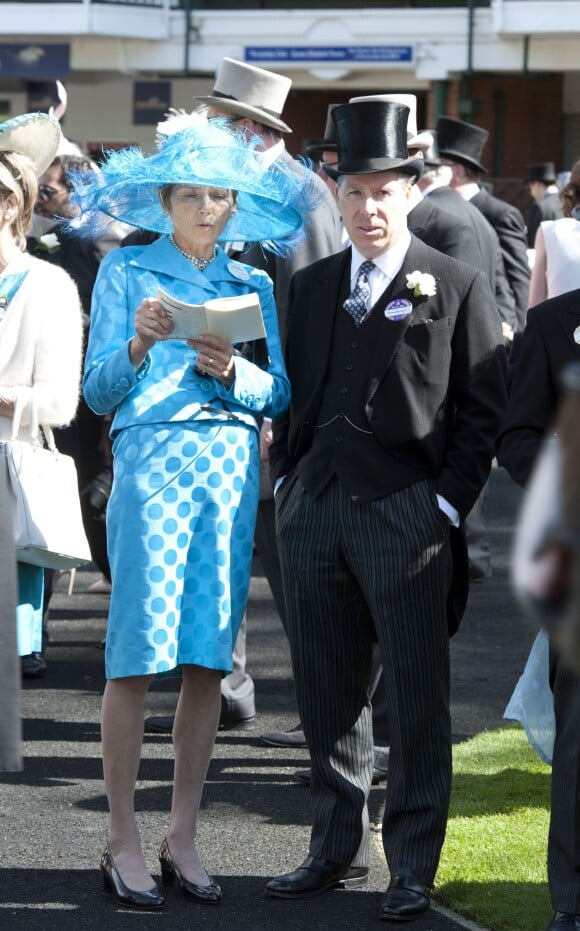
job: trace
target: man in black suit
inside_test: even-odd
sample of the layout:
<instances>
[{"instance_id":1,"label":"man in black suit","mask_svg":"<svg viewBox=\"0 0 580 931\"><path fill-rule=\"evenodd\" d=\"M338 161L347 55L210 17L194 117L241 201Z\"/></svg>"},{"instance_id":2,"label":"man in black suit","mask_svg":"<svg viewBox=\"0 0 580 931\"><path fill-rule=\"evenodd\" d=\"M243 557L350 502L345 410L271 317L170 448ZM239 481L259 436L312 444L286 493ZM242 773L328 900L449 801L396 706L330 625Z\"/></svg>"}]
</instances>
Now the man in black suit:
<instances>
[{"instance_id":1,"label":"man in black suit","mask_svg":"<svg viewBox=\"0 0 580 931\"><path fill-rule=\"evenodd\" d=\"M466 200L450 186L452 178L451 166L443 164L438 147L437 134L435 130L429 130L433 141L423 154L425 167L417 185L427 199L445 210L461 223L467 223L473 231L480 254L480 261L475 265L486 273L495 297L497 309L501 319L506 344L510 343L517 325L514 297L510 289L505 272L503 257L497 233L483 215L470 201Z\"/></svg>"},{"instance_id":2,"label":"man in black suit","mask_svg":"<svg viewBox=\"0 0 580 931\"><path fill-rule=\"evenodd\" d=\"M502 322L502 330L507 347L511 346L515 330L519 326L516 320L514 299L506 278L503 259L498 237L492 226L475 206L450 187L452 176L451 166L443 163L439 153L437 131L431 131L432 143L424 153L425 169L417 184L429 203L434 203L442 207L459 222L467 223L475 235L480 255L479 261L473 263L486 273L496 300L496 306ZM472 581L483 581L491 576L492 572L490 543L484 514L486 491L484 487L465 523L469 554L470 574Z\"/></svg>"},{"instance_id":3,"label":"man in black suit","mask_svg":"<svg viewBox=\"0 0 580 931\"><path fill-rule=\"evenodd\" d=\"M543 440L550 427L562 390L561 373L570 362L580 362L580 289L556 297L530 309L507 409L499 438L498 460L519 485L527 484ZM555 914L545 931L578 931L580 927L580 882L578 870L580 859L580 738L578 727L580 716L580 676L570 669L561 655L551 649L550 677L554 696L556 731L552 765L551 813L548 841L548 875L551 898Z\"/></svg>"},{"instance_id":4,"label":"man in black suit","mask_svg":"<svg viewBox=\"0 0 580 931\"><path fill-rule=\"evenodd\" d=\"M542 221L557 219L563 217L563 207L559 190L556 183L556 177L555 166L553 162L529 164L526 180L530 195L533 201L529 211L527 230L528 247L532 250L535 246L535 239L538 228Z\"/></svg>"},{"instance_id":5,"label":"man in black suit","mask_svg":"<svg viewBox=\"0 0 580 931\"><path fill-rule=\"evenodd\" d=\"M505 201L493 196L479 183L488 170L481 163L482 152L489 135L487 131L472 124L442 116L438 120L436 125L440 155L452 166L451 187L480 211L497 233L503 257L506 276L514 299L517 325L516 331L521 331L525 326L530 280L530 271L527 253L526 229L522 215L519 209Z\"/></svg>"},{"instance_id":6,"label":"man in black suit","mask_svg":"<svg viewBox=\"0 0 580 931\"><path fill-rule=\"evenodd\" d=\"M338 886L350 865L368 866L369 843L367 801L371 782L373 751L369 689L373 641L378 639L389 702L391 749L382 837L391 878L380 915L386 921L408 920L427 910L445 832L451 777L451 733L449 711L449 631L455 630L467 590L467 561L460 525L487 477L504 404L505 355L500 324L487 310L493 299L485 275L424 245L407 230L408 193L422 161L407 156L406 106L371 101L334 108L338 139L338 204L352 247L296 273L290 291L286 360L293 393L290 412L275 425L271 456L289 633L297 699L312 758L311 796L314 821L308 858L295 872L271 880L265 889L270 896L299 900Z\"/></svg>"}]
</instances>

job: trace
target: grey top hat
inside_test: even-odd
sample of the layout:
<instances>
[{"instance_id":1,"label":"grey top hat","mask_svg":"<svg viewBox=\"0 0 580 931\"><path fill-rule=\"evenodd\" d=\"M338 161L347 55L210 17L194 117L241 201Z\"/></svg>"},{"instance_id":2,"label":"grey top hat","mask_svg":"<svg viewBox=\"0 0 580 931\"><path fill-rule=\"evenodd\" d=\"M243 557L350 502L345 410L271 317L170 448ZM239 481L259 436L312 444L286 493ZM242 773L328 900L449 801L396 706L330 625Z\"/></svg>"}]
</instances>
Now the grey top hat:
<instances>
[{"instance_id":1,"label":"grey top hat","mask_svg":"<svg viewBox=\"0 0 580 931\"><path fill-rule=\"evenodd\" d=\"M543 163L529 164L525 182L539 181L547 185L552 184L556 182L555 162L545 162Z\"/></svg>"},{"instance_id":2,"label":"grey top hat","mask_svg":"<svg viewBox=\"0 0 580 931\"><path fill-rule=\"evenodd\" d=\"M264 125L269 126L283 132L292 132L291 128L280 118L292 83L290 79L282 75L225 57L220 64L211 95L196 97L197 101L210 105L223 112L243 117L247 116Z\"/></svg>"},{"instance_id":3,"label":"grey top hat","mask_svg":"<svg viewBox=\"0 0 580 931\"><path fill-rule=\"evenodd\" d=\"M422 130L420 134L431 137L431 144L423 152L423 156L426 167L438 167L442 165L439 150L437 132L434 130Z\"/></svg>"},{"instance_id":4,"label":"grey top hat","mask_svg":"<svg viewBox=\"0 0 580 931\"><path fill-rule=\"evenodd\" d=\"M43 174L51 164L57 153L62 136L60 126L57 120L41 111L17 116L0 124L0 152L13 152L27 157L32 163L37 177Z\"/></svg>"},{"instance_id":5,"label":"grey top hat","mask_svg":"<svg viewBox=\"0 0 580 931\"><path fill-rule=\"evenodd\" d=\"M483 173L487 173L487 169L481 164L481 155L489 134L486 130L477 126L445 116L440 116L436 126L438 138L439 154Z\"/></svg>"},{"instance_id":6,"label":"grey top hat","mask_svg":"<svg viewBox=\"0 0 580 931\"><path fill-rule=\"evenodd\" d=\"M423 164L422 158L409 158L407 148L407 123L409 108L401 104L374 100L369 102L351 103L335 107L331 113L337 129L337 140L338 162L334 173L326 169L331 178L343 174L363 174L391 170L402 171L410 175L420 176Z\"/></svg>"}]
</instances>

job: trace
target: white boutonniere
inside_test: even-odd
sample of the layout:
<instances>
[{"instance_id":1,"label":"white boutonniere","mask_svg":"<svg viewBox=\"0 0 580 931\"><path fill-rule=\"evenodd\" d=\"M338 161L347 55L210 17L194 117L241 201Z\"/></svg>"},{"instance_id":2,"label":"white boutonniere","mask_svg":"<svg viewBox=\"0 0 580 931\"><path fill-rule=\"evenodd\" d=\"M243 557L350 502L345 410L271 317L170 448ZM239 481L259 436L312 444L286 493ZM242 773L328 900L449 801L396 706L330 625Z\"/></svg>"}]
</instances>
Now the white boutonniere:
<instances>
[{"instance_id":1,"label":"white boutonniere","mask_svg":"<svg viewBox=\"0 0 580 931\"><path fill-rule=\"evenodd\" d=\"M59 249L61 244L56 234L54 233L47 233L40 236L38 240L39 248L49 253L53 253Z\"/></svg>"},{"instance_id":2,"label":"white boutonniere","mask_svg":"<svg viewBox=\"0 0 580 931\"><path fill-rule=\"evenodd\" d=\"M436 280L431 274L415 271L407 275L407 288L413 291L413 295L416 297L422 296L427 297L435 296L437 289Z\"/></svg>"}]
</instances>

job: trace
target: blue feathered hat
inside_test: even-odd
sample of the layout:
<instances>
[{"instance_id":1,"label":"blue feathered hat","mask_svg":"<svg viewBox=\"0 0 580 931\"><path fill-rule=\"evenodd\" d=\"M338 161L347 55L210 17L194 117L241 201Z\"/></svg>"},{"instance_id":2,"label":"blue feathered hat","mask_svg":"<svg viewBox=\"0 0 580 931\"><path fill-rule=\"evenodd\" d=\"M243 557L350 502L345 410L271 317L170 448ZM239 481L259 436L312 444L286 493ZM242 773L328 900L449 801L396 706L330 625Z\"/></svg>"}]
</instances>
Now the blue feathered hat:
<instances>
[{"instance_id":1,"label":"blue feathered hat","mask_svg":"<svg viewBox=\"0 0 580 931\"><path fill-rule=\"evenodd\" d=\"M265 168L256 150L257 138L248 142L240 132L229 129L224 119L208 119L200 114L190 114L165 135L163 127L171 124L161 124L157 151L148 157L137 147L110 153L99 174L81 173L71 176L75 189L72 200L82 209L78 232L82 235L97 235L106 229L108 217L145 229L163 234L172 232L171 218L163 209L159 196L160 189L167 185L209 186L237 191L237 206L220 237L222 241L260 242L267 248L282 252L286 243L298 241L302 234L304 214L315 207L317 201L316 182L307 170L297 173L280 160Z\"/></svg>"}]
</instances>

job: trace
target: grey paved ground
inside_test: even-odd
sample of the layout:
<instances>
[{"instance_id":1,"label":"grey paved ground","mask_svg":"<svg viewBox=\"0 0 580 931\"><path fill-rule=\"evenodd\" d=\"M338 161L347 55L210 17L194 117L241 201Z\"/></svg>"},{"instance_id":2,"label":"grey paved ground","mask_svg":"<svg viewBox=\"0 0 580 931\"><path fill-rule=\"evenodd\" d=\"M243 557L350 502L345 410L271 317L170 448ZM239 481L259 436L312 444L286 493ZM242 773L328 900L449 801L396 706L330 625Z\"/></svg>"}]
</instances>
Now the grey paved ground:
<instances>
[{"instance_id":1,"label":"grey paved ground","mask_svg":"<svg viewBox=\"0 0 580 931\"><path fill-rule=\"evenodd\" d=\"M205 794L199 842L208 868L222 884L225 900L217 909L188 903L169 890L167 909L158 914L140 914L116 908L113 900L102 892L97 865L106 832L106 812L101 777L99 738L99 705L104 682L100 641L105 630L107 598L84 593L95 573L79 571L73 596L58 592L54 599L51 623L52 642L48 651L49 675L37 683L25 683L23 697L25 764L23 773L0 775L0 929L28 929L32 931L92 929L166 929L239 929L243 931L340 931L393 927L377 921L378 909L387 878L376 830L369 884L364 891L331 893L308 902L290 904L263 897L266 878L296 866L306 855L309 819L308 792L292 779L294 771L307 763L306 752L268 748L257 739L262 731L291 726L296 717L286 644L266 581L256 573L251 588L249 643L250 667L256 681L259 716L253 729L219 733ZM467 614L459 634L452 640L453 722L456 740L502 725L503 711L534 634L512 601L508 579L508 550L519 492L501 469L494 471L488 507L494 548L494 579L473 587ZM154 873L158 872L156 858L170 801L171 753L168 737L147 735L136 796L146 853ZM474 926L436 907L424 919L404 925L411 931L451 931ZM147 713L171 713L175 704L174 686L165 684L149 694ZM374 787L370 801L372 820L379 824L383 791Z\"/></svg>"}]
</instances>

